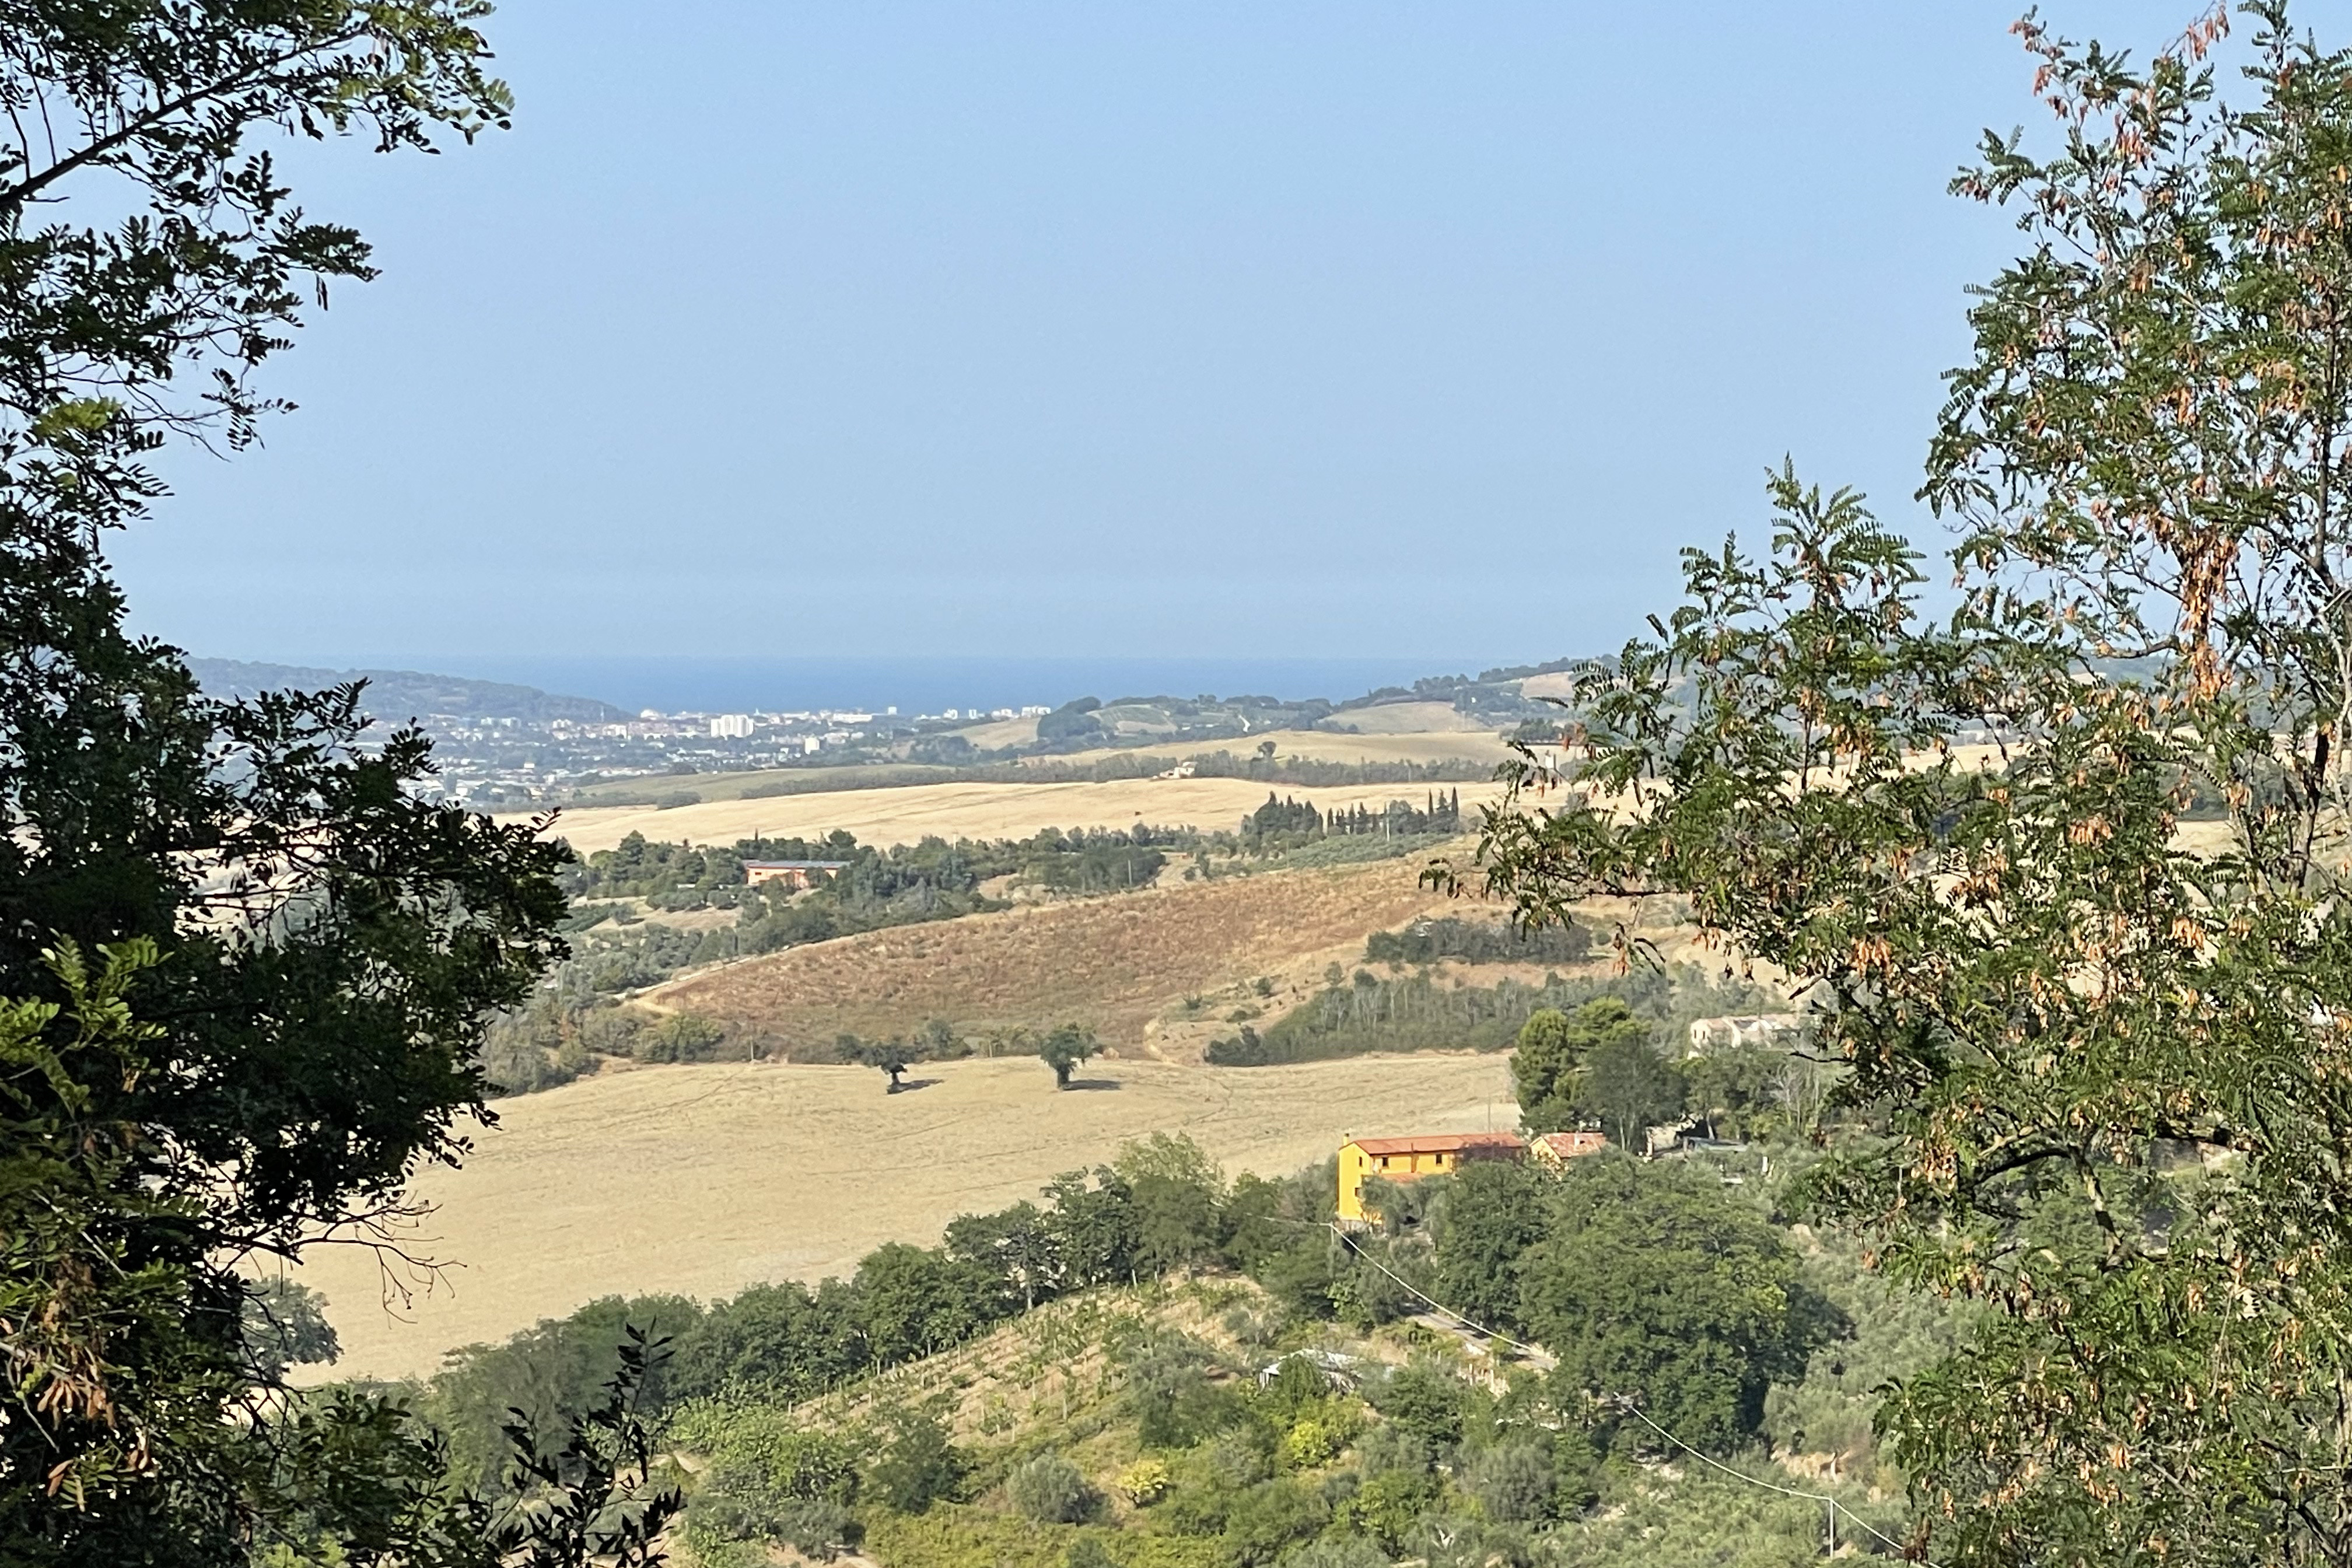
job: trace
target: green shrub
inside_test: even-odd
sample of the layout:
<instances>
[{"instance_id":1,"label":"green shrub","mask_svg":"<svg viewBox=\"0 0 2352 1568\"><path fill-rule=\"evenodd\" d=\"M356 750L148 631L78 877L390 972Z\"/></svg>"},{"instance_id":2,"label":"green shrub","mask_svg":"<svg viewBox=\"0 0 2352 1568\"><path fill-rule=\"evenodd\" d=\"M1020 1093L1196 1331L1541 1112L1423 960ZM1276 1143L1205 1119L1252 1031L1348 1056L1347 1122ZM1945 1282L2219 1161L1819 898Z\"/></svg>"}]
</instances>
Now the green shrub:
<instances>
[{"instance_id":1,"label":"green shrub","mask_svg":"<svg viewBox=\"0 0 2352 1568\"><path fill-rule=\"evenodd\" d=\"M1316 1536L1330 1520L1329 1510L1318 1494L1295 1479L1283 1479L1253 1487L1237 1498L1229 1512L1223 1541L1225 1561L1233 1568L1268 1568L1286 1548Z\"/></svg>"},{"instance_id":2,"label":"green shrub","mask_svg":"<svg viewBox=\"0 0 2352 1568\"><path fill-rule=\"evenodd\" d=\"M1419 1360L1396 1370L1377 1384L1368 1384L1366 1393L1374 1407L1400 1428L1433 1446L1450 1445L1461 1438L1464 1413L1470 1393L1469 1387L1447 1369Z\"/></svg>"},{"instance_id":3,"label":"green shrub","mask_svg":"<svg viewBox=\"0 0 2352 1568\"><path fill-rule=\"evenodd\" d=\"M903 1513L921 1513L936 1500L954 1496L968 1469L966 1456L950 1442L946 1428L932 1415L918 1414L902 1416L892 1438L883 1449L868 1478L874 1496L887 1507Z\"/></svg>"},{"instance_id":4,"label":"green shrub","mask_svg":"<svg viewBox=\"0 0 2352 1568\"><path fill-rule=\"evenodd\" d=\"M1355 1537L1322 1538L1290 1548L1277 1561L1277 1568L1389 1568L1389 1555L1369 1541Z\"/></svg>"},{"instance_id":5,"label":"green shrub","mask_svg":"<svg viewBox=\"0 0 2352 1568\"><path fill-rule=\"evenodd\" d=\"M1419 1518L1434 1503L1441 1490L1435 1476L1426 1469L1387 1469L1369 1477L1354 1496L1342 1502L1335 1512L1341 1526L1379 1542L1391 1552L1400 1551Z\"/></svg>"},{"instance_id":6,"label":"green shrub","mask_svg":"<svg viewBox=\"0 0 2352 1568\"><path fill-rule=\"evenodd\" d=\"M1515 1438L1490 1447L1475 1456L1467 1468L1463 1482L1487 1519L1507 1523L1535 1523L1555 1516L1558 1482L1549 1443L1526 1438Z\"/></svg>"},{"instance_id":7,"label":"green shrub","mask_svg":"<svg viewBox=\"0 0 2352 1568\"><path fill-rule=\"evenodd\" d=\"M1236 1492L1267 1480L1273 1473L1271 1434L1255 1423L1233 1426L1219 1434L1206 1446L1205 1459L1210 1471L1220 1483Z\"/></svg>"},{"instance_id":8,"label":"green shrub","mask_svg":"<svg viewBox=\"0 0 2352 1568\"><path fill-rule=\"evenodd\" d=\"M1289 1429L1283 1441L1283 1457L1288 1467L1304 1468L1317 1467L1328 1462L1337 1451L1337 1446L1328 1429L1320 1422L1312 1418L1301 1419Z\"/></svg>"},{"instance_id":9,"label":"green shrub","mask_svg":"<svg viewBox=\"0 0 2352 1568\"><path fill-rule=\"evenodd\" d=\"M1127 1467L1120 1472L1114 1484L1116 1489L1138 1508L1149 1507L1166 1497L1173 1480L1169 1467L1162 1459L1146 1457Z\"/></svg>"},{"instance_id":10,"label":"green shrub","mask_svg":"<svg viewBox=\"0 0 2352 1568\"><path fill-rule=\"evenodd\" d=\"M1076 1467L1060 1455L1047 1450L1014 1467L1006 1479L1007 1496L1016 1512L1037 1523L1076 1523L1088 1517L1097 1506L1097 1497Z\"/></svg>"},{"instance_id":11,"label":"green shrub","mask_svg":"<svg viewBox=\"0 0 2352 1568\"><path fill-rule=\"evenodd\" d=\"M688 1406L672 1422L671 1437L678 1447L708 1457L712 1473L754 1475L778 1498L848 1504L856 1500L858 1447L847 1437L832 1433L807 1431L797 1425L789 1410L773 1406L706 1404Z\"/></svg>"},{"instance_id":12,"label":"green shrub","mask_svg":"<svg viewBox=\"0 0 2352 1568\"><path fill-rule=\"evenodd\" d=\"M1430 1469L1434 1458L1429 1446L1422 1437L1395 1425L1381 1424L1366 1432L1358 1444L1358 1466L1367 1478L1394 1471L1423 1475Z\"/></svg>"}]
</instances>

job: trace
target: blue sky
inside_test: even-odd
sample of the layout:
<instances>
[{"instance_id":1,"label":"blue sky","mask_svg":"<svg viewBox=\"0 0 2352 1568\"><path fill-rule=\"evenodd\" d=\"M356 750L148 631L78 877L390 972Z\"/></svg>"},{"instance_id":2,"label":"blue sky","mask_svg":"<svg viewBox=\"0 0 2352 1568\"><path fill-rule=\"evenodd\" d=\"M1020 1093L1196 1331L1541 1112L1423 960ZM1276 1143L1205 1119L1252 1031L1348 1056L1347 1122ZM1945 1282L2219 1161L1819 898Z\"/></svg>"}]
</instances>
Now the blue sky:
<instances>
[{"instance_id":1,"label":"blue sky","mask_svg":"<svg viewBox=\"0 0 2352 1568\"><path fill-rule=\"evenodd\" d=\"M1532 659L1612 647L1674 596L1676 549L1761 521L1760 473L1788 452L1810 477L1867 489L1885 517L1935 538L1910 501L1945 369L1964 354L1963 288L2010 253L2008 220L1942 194L1981 130L2034 120L2007 4L898 5L510 0L489 26L520 103L515 130L431 160L296 149L292 164L310 210L354 221L376 242L383 280L341 292L275 376L300 406L244 458L174 459L175 500L118 551L142 626L209 655L488 668L525 657L1163 657ZM2143 3L2045 5L2060 32L2153 43L2190 10ZM2340 39L2349 4L2304 11Z\"/></svg>"}]
</instances>

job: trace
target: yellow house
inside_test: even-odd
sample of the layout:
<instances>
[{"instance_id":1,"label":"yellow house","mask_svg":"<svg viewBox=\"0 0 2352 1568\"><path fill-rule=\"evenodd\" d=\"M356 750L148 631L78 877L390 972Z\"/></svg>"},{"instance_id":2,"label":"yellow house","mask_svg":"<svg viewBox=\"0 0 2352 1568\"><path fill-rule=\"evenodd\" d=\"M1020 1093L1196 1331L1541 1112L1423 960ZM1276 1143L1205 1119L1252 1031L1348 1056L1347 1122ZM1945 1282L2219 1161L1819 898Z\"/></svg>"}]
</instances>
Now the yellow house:
<instances>
[{"instance_id":1,"label":"yellow house","mask_svg":"<svg viewBox=\"0 0 2352 1568\"><path fill-rule=\"evenodd\" d=\"M1406 1184L1424 1176L1448 1174L1464 1163L1482 1160L1517 1160L1526 1150L1525 1142L1514 1134L1490 1132L1351 1139L1339 1152L1338 1215L1343 1224L1364 1224L1372 1218L1362 1205L1362 1186L1372 1177Z\"/></svg>"}]
</instances>

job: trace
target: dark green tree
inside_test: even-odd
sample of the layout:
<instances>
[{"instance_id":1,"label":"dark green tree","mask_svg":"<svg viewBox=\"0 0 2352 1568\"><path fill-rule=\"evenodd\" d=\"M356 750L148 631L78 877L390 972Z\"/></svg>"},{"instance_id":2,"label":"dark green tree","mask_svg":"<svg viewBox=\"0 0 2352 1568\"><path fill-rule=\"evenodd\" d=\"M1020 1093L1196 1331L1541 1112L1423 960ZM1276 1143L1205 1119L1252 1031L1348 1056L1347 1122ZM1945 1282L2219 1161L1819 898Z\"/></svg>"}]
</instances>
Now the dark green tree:
<instances>
[{"instance_id":1,"label":"dark green tree","mask_svg":"<svg viewBox=\"0 0 2352 1568\"><path fill-rule=\"evenodd\" d=\"M866 1346L874 1358L886 1363L915 1359L961 1342L998 1316L997 1295L987 1271L977 1265L904 1243L891 1243L866 1256L853 1282L862 1309Z\"/></svg>"},{"instance_id":2,"label":"dark green tree","mask_svg":"<svg viewBox=\"0 0 2352 1568\"><path fill-rule=\"evenodd\" d=\"M1531 1014L1517 1037L1510 1066L1524 1127L1534 1132L1558 1131L1574 1124L1576 1088L1580 1080L1582 1053L1570 1044L1568 1016L1558 1008L1547 1007Z\"/></svg>"},{"instance_id":3,"label":"dark green tree","mask_svg":"<svg viewBox=\"0 0 2352 1568\"><path fill-rule=\"evenodd\" d=\"M1516 1325L1518 1302L1517 1266L1520 1257L1547 1233L1550 1178L1533 1165L1513 1162L1473 1162L1444 1182L1432 1213L1430 1229L1441 1300L1489 1328L1508 1329Z\"/></svg>"},{"instance_id":4,"label":"dark green tree","mask_svg":"<svg viewBox=\"0 0 2352 1568\"><path fill-rule=\"evenodd\" d=\"M1647 1043L1649 1030L1622 998L1605 995L1582 1005L1571 1016L1556 1008L1542 1008L1530 1016L1517 1036L1511 1066L1524 1125L1533 1132L1553 1131L1580 1126L1587 1113L1579 1104L1587 1059L1597 1047L1629 1040Z\"/></svg>"},{"instance_id":5,"label":"dark green tree","mask_svg":"<svg viewBox=\"0 0 2352 1568\"><path fill-rule=\"evenodd\" d=\"M1385 1379L1365 1390L1373 1405L1401 1430L1431 1446L1446 1447L1461 1439L1470 1389L1445 1366L1415 1361L1390 1373Z\"/></svg>"},{"instance_id":6,"label":"dark green tree","mask_svg":"<svg viewBox=\"0 0 2352 1568\"><path fill-rule=\"evenodd\" d=\"M1845 1330L1838 1310L1801 1280L1796 1258L1780 1233L1728 1198L1714 1178L1682 1169L1612 1159L1579 1161L1561 1183L1553 1233L1521 1258L1519 1321L1559 1359L1555 1379L1564 1393L1634 1407L1683 1442L1704 1448L1727 1449L1757 1430L1769 1384L1802 1378L1811 1352ZM1638 1443L1664 1444L1650 1428L1629 1420L1626 1427Z\"/></svg>"},{"instance_id":7,"label":"dark green tree","mask_svg":"<svg viewBox=\"0 0 2352 1568\"><path fill-rule=\"evenodd\" d=\"M324 1296L283 1276L272 1276L249 1287L244 1309L244 1334L259 1379L268 1383L281 1382L287 1370L299 1365L331 1364L341 1357L339 1336L324 1316Z\"/></svg>"},{"instance_id":8,"label":"dark green tree","mask_svg":"<svg viewBox=\"0 0 2352 1568\"><path fill-rule=\"evenodd\" d=\"M869 1493L886 1506L902 1513L919 1514L927 1510L934 1500L953 1498L970 1467L965 1455L951 1443L947 1428L933 1415L920 1412L901 1414L869 1474Z\"/></svg>"},{"instance_id":9,"label":"dark green tree","mask_svg":"<svg viewBox=\"0 0 2352 1568\"><path fill-rule=\"evenodd\" d=\"M942 1247L950 1257L1003 1282L1003 1309L1033 1309L1042 1295L1051 1294L1061 1283L1065 1273L1055 1226L1049 1216L1027 1201L989 1215L959 1216L947 1226Z\"/></svg>"},{"instance_id":10,"label":"dark green tree","mask_svg":"<svg viewBox=\"0 0 2352 1568\"><path fill-rule=\"evenodd\" d=\"M898 1093L904 1073L922 1058L921 1050L902 1037L895 1037L886 1041L862 1042L857 1050L857 1059L883 1072L887 1079L886 1093Z\"/></svg>"},{"instance_id":11,"label":"dark green tree","mask_svg":"<svg viewBox=\"0 0 2352 1568\"><path fill-rule=\"evenodd\" d=\"M1646 1130L1674 1121L1683 1110L1685 1090L1679 1073L1649 1045L1644 1033L1607 1038L1591 1050L1577 1094L1579 1114L1599 1123L1620 1146L1633 1152L1642 1149Z\"/></svg>"},{"instance_id":12,"label":"dark green tree","mask_svg":"<svg viewBox=\"0 0 2352 1568\"><path fill-rule=\"evenodd\" d=\"M0 1080L5 1080L0 1288L0 1554L17 1563L238 1563L272 1530L416 1564L477 1563L527 1545L541 1563L577 1561L576 1494L540 1514L541 1539L502 1534L470 1500L420 1491L430 1468L380 1403L340 1399L289 1415L268 1358L248 1355L241 1265L295 1257L317 1237L380 1238L417 1165L461 1153L463 1118L489 1119L474 1058L487 1016L520 1002L560 946L559 848L426 799L427 743L409 730L368 743L356 688L224 703L202 696L176 650L130 636L105 547L163 494L152 454L193 437L234 452L274 405L255 378L331 285L372 276L360 236L302 212L273 161L268 137L364 135L381 152L416 148L504 121L508 91L488 74L477 0L396 5L123 2L13 5L0 29ZM625 1465L627 1415L567 1436L565 1488L589 1485L583 1443ZM640 1561L644 1542L606 1542L622 1560Z\"/></svg>"},{"instance_id":13,"label":"dark green tree","mask_svg":"<svg viewBox=\"0 0 2352 1568\"><path fill-rule=\"evenodd\" d=\"M1066 1023L1055 1027L1044 1037L1038 1047L1039 1057L1054 1070L1057 1089L1068 1089L1076 1068L1097 1053L1099 1047L1092 1032L1077 1025Z\"/></svg>"}]
</instances>

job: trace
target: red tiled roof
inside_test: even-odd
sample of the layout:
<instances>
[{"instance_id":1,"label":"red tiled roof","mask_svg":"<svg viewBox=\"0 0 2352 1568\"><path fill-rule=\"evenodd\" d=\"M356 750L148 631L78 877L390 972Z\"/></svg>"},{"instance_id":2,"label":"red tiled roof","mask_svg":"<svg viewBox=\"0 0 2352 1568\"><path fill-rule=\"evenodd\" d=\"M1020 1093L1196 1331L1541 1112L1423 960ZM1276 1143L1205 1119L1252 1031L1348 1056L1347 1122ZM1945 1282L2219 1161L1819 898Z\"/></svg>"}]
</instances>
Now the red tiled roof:
<instances>
[{"instance_id":1,"label":"red tiled roof","mask_svg":"<svg viewBox=\"0 0 2352 1568\"><path fill-rule=\"evenodd\" d=\"M1608 1144L1605 1136L1596 1131L1549 1132L1538 1136L1534 1142L1549 1153L1561 1157L1570 1157L1596 1152Z\"/></svg>"},{"instance_id":2,"label":"red tiled roof","mask_svg":"<svg viewBox=\"0 0 2352 1568\"><path fill-rule=\"evenodd\" d=\"M1525 1148L1525 1142L1515 1134L1495 1132L1354 1139L1348 1142L1372 1155L1458 1152L1474 1148L1515 1151Z\"/></svg>"}]
</instances>

